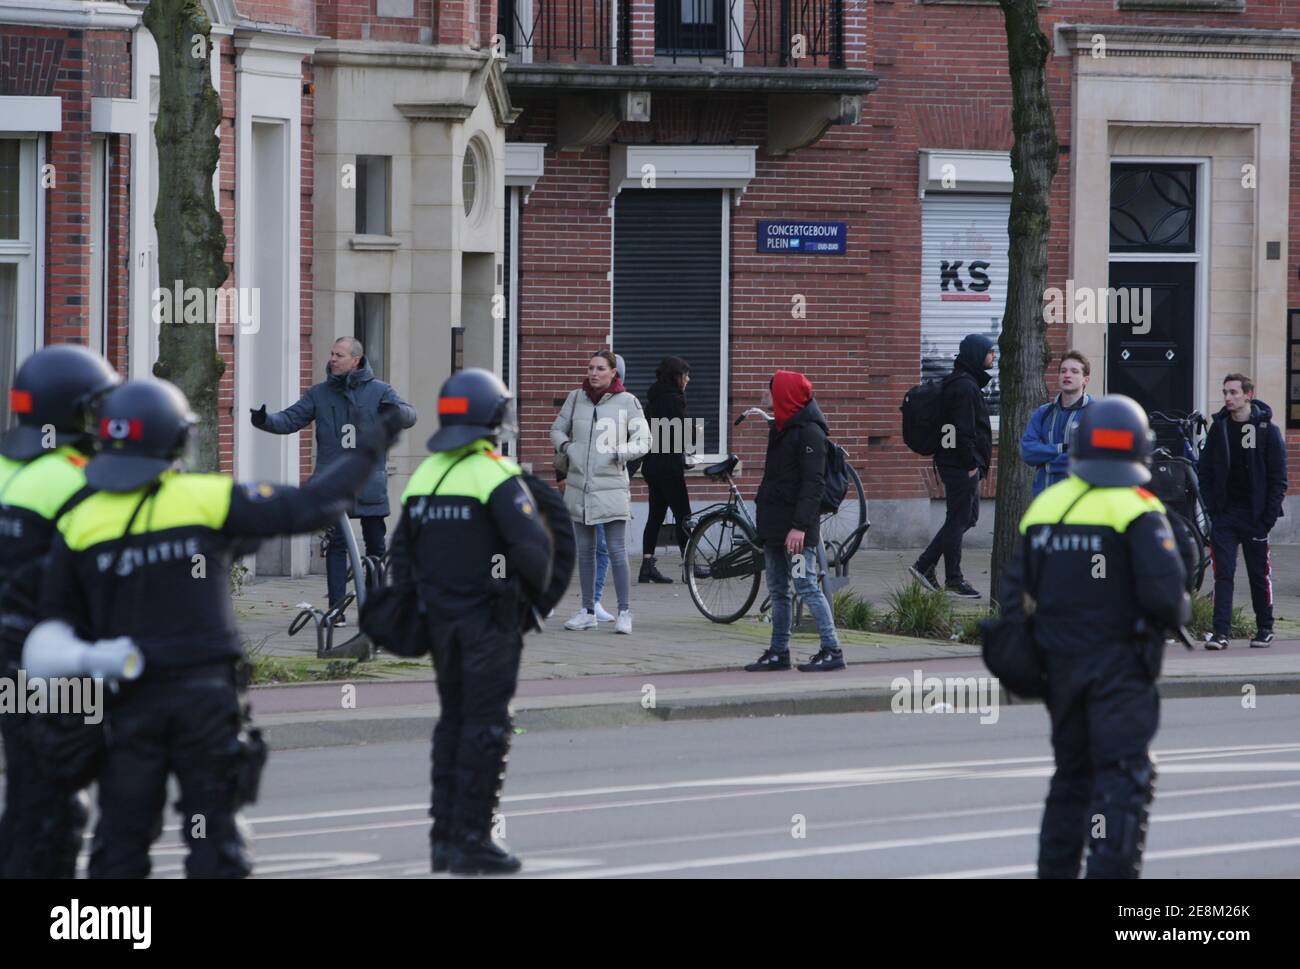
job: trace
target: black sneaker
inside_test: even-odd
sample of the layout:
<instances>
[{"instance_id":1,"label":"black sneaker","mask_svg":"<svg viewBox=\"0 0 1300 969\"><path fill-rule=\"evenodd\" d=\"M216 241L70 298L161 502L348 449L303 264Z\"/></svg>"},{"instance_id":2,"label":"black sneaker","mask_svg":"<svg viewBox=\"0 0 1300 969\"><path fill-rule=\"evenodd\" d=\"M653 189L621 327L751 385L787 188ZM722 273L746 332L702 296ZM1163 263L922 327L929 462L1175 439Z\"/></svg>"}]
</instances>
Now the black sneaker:
<instances>
[{"instance_id":1,"label":"black sneaker","mask_svg":"<svg viewBox=\"0 0 1300 969\"><path fill-rule=\"evenodd\" d=\"M1205 635L1204 648L1213 651L1226 650L1229 646L1229 640L1227 634L1217 633L1211 633Z\"/></svg>"},{"instance_id":2,"label":"black sneaker","mask_svg":"<svg viewBox=\"0 0 1300 969\"><path fill-rule=\"evenodd\" d=\"M930 591L936 592L941 591L933 567L924 570L919 567L919 562L908 567L908 572L925 588Z\"/></svg>"},{"instance_id":3,"label":"black sneaker","mask_svg":"<svg viewBox=\"0 0 1300 969\"><path fill-rule=\"evenodd\" d=\"M958 597L963 598L977 599L981 598L981 594L968 583L964 579L948 580L945 586L945 591Z\"/></svg>"},{"instance_id":4,"label":"black sneaker","mask_svg":"<svg viewBox=\"0 0 1300 969\"><path fill-rule=\"evenodd\" d=\"M1258 630L1256 634L1249 643L1251 648L1269 648L1274 638L1274 632L1270 629L1268 630Z\"/></svg>"},{"instance_id":5,"label":"black sneaker","mask_svg":"<svg viewBox=\"0 0 1300 969\"><path fill-rule=\"evenodd\" d=\"M843 658L842 651L833 651L823 648L806 663L797 665L797 669L802 672L813 672L832 671L845 669L846 665Z\"/></svg>"},{"instance_id":6,"label":"black sneaker","mask_svg":"<svg viewBox=\"0 0 1300 969\"><path fill-rule=\"evenodd\" d=\"M757 661L744 667L745 671L752 672L759 672L789 670L791 666L789 652L778 652L768 648Z\"/></svg>"},{"instance_id":7,"label":"black sneaker","mask_svg":"<svg viewBox=\"0 0 1300 969\"><path fill-rule=\"evenodd\" d=\"M336 628L347 626L347 620L345 614L340 613L333 616L329 624Z\"/></svg>"}]
</instances>

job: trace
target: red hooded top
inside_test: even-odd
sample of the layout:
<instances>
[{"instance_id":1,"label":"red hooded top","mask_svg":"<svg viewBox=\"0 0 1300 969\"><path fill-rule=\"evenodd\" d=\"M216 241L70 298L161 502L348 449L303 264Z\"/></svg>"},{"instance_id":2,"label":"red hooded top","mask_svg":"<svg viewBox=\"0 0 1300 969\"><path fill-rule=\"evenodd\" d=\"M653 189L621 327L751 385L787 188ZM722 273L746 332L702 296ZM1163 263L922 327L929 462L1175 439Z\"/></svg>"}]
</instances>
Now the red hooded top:
<instances>
[{"instance_id":1,"label":"red hooded top","mask_svg":"<svg viewBox=\"0 0 1300 969\"><path fill-rule=\"evenodd\" d=\"M809 380L798 372L778 370L773 377L771 386L774 408L776 429L781 432L787 422L812 399L813 389Z\"/></svg>"}]
</instances>

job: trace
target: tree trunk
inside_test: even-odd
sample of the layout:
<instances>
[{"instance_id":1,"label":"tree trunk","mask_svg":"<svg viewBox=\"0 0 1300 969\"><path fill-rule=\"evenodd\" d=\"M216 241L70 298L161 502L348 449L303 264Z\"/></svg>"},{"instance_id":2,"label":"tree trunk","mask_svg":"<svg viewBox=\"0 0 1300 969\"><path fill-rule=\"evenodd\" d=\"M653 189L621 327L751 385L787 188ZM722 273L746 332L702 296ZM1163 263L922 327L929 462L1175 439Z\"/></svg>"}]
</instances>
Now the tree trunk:
<instances>
[{"instance_id":1,"label":"tree trunk","mask_svg":"<svg viewBox=\"0 0 1300 969\"><path fill-rule=\"evenodd\" d=\"M220 122L221 104L210 78L211 26L199 0L151 0L143 19L158 47L160 83L158 114L155 129L159 169L159 191L154 217L157 231L160 288L171 293L161 300L159 354L153 373L180 386L198 417L194 470L218 470L218 391L225 364L217 350L216 291L229 275L224 260L225 236L212 191L220 148L216 130Z\"/></svg>"},{"instance_id":2,"label":"tree trunk","mask_svg":"<svg viewBox=\"0 0 1300 969\"><path fill-rule=\"evenodd\" d=\"M1038 23L1037 0L998 0L1004 14L1008 45L1014 137L1011 159L1014 181L1009 223L1009 277L1006 307L999 340L1000 416L996 505L991 570L991 596L996 603L1001 575L1019 540L1018 523L1031 500L1032 470L1021 459L1019 440L1035 408L1048 396L1043 374L1049 354L1042 300L1047 283L1050 188L1058 166L1059 146L1046 84L1046 64L1051 48Z\"/></svg>"}]
</instances>

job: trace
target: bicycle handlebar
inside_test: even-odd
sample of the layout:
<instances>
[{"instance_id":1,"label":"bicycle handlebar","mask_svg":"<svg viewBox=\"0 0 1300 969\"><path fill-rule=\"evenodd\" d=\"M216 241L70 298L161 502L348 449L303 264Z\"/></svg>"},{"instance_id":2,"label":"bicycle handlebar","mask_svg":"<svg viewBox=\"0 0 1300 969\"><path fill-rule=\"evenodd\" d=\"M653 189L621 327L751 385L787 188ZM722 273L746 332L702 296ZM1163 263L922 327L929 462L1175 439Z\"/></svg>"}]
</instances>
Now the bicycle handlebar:
<instances>
[{"instance_id":1,"label":"bicycle handlebar","mask_svg":"<svg viewBox=\"0 0 1300 969\"><path fill-rule=\"evenodd\" d=\"M735 419L732 426L738 426L749 416L759 416L770 422L774 419L761 408L757 407L752 407L747 409Z\"/></svg>"}]
</instances>

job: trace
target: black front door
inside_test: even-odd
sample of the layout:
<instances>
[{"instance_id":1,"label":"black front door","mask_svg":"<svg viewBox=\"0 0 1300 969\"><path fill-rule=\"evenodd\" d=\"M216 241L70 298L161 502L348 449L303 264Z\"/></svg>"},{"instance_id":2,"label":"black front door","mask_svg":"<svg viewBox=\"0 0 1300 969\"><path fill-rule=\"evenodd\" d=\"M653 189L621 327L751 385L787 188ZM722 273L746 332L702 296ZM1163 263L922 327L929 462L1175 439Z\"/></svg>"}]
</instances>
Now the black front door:
<instances>
[{"instance_id":1,"label":"black front door","mask_svg":"<svg viewBox=\"0 0 1300 969\"><path fill-rule=\"evenodd\" d=\"M1109 284L1112 292L1121 291L1121 296L1111 298L1112 310L1118 306L1120 313L1111 312L1107 343L1107 392L1128 395L1148 410L1189 412L1193 406L1196 265L1192 263L1111 262ZM1126 319L1123 311L1126 300L1128 311Z\"/></svg>"}]
</instances>

